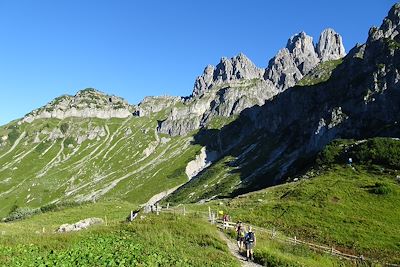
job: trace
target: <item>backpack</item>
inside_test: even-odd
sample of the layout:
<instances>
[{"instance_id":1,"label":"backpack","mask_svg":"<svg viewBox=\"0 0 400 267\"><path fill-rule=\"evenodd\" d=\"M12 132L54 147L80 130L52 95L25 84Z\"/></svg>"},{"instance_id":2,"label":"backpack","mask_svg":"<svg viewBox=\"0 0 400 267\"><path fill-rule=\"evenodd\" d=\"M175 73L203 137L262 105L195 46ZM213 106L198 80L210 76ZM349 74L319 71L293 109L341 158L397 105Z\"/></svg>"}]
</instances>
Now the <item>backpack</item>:
<instances>
[{"instance_id":1,"label":"backpack","mask_svg":"<svg viewBox=\"0 0 400 267\"><path fill-rule=\"evenodd\" d=\"M238 235L241 237L244 237L245 236L245 232L243 228L241 226L238 231Z\"/></svg>"},{"instance_id":2,"label":"backpack","mask_svg":"<svg viewBox=\"0 0 400 267\"><path fill-rule=\"evenodd\" d=\"M252 232L248 232L246 237L246 241L250 242L254 242L255 237L254 239L254 233Z\"/></svg>"}]
</instances>

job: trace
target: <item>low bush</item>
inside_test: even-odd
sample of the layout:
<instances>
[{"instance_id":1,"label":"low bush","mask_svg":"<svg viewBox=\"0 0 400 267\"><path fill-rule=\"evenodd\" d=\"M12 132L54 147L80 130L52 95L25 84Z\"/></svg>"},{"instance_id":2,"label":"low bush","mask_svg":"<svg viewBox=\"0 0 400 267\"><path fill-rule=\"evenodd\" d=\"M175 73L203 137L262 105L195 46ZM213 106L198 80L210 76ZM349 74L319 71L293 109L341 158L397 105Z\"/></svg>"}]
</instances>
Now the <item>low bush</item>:
<instances>
[{"instance_id":1,"label":"low bush","mask_svg":"<svg viewBox=\"0 0 400 267\"><path fill-rule=\"evenodd\" d=\"M391 186L385 183L380 182L376 182L374 187L371 189L370 190L371 193L379 195L386 195L392 192Z\"/></svg>"},{"instance_id":2,"label":"low bush","mask_svg":"<svg viewBox=\"0 0 400 267\"><path fill-rule=\"evenodd\" d=\"M8 222L12 221L19 220L29 217L36 214L41 213L41 210L38 208L21 207L17 207L19 208L12 209L8 216L7 217L3 219L3 221Z\"/></svg>"}]
</instances>

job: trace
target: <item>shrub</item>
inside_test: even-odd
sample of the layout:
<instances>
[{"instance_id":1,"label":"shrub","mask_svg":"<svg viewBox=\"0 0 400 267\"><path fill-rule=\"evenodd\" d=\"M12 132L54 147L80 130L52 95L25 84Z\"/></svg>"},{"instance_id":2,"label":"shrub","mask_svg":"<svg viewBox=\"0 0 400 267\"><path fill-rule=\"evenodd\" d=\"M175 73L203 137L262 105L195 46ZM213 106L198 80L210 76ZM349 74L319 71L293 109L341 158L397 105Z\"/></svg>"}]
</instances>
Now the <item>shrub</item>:
<instances>
[{"instance_id":1,"label":"shrub","mask_svg":"<svg viewBox=\"0 0 400 267\"><path fill-rule=\"evenodd\" d=\"M18 138L20 136L20 132L17 130L19 129L13 128L11 132L8 135L8 140L11 141L9 142L13 144Z\"/></svg>"},{"instance_id":2,"label":"shrub","mask_svg":"<svg viewBox=\"0 0 400 267\"><path fill-rule=\"evenodd\" d=\"M341 142L336 140L326 146L323 151L320 152L317 157L316 161L318 165L324 165L322 164L330 165L339 161L340 161L343 148L338 144Z\"/></svg>"},{"instance_id":3,"label":"shrub","mask_svg":"<svg viewBox=\"0 0 400 267\"><path fill-rule=\"evenodd\" d=\"M371 193L379 195L386 195L392 192L392 190L390 186L388 184L380 182L376 182L373 188L371 189L370 190Z\"/></svg>"},{"instance_id":4,"label":"shrub","mask_svg":"<svg viewBox=\"0 0 400 267\"><path fill-rule=\"evenodd\" d=\"M20 208L16 208L13 212L12 210L6 218L4 218L4 221L7 222L24 219L41 212L41 210L37 208L35 209L27 207L18 207Z\"/></svg>"},{"instance_id":5,"label":"shrub","mask_svg":"<svg viewBox=\"0 0 400 267\"><path fill-rule=\"evenodd\" d=\"M68 131L69 127L69 124L65 123L62 123L60 127L61 132L64 134Z\"/></svg>"},{"instance_id":6,"label":"shrub","mask_svg":"<svg viewBox=\"0 0 400 267\"><path fill-rule=\"evenodd\" d=\"M349 154L357 161L364 163L372 163L386 166L391 167L398 169L400 168L400 141L394 139L388 138L373 138L364 143L360 144L361 145L355 147L353 151Z\"/></svg>"},{"instance_id":7,"label":"shrub","mask_svg":"<svg viewBox=\"0 0 400 267\"><path fill-rule=\"evenodd\" d=\"M66 146L70 145L71 144L75 145L73 144L75 144L75 139L71 137L69 137L65 139L64 144Z\"/></svg>"}]
</instances>

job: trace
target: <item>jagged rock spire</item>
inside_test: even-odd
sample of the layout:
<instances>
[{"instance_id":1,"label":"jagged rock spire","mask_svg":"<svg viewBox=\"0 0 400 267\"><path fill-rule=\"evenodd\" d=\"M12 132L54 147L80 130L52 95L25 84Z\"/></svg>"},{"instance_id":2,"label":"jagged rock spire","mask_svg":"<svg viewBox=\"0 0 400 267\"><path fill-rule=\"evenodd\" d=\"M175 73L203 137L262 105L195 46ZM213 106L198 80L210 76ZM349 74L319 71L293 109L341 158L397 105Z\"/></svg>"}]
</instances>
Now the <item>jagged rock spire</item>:
<instances>
[{"instance_id":1,"label":"jagged rock spire","mask_svg":"<svg viewBox=\"0 0 400 267\"><path fill-rule=\"evenodd\" d=\"M220 63L215 67L211 65L207 66L204 71L203 74L196 79L193 91L193 96L199 96L212 87L219 84L226 83L230 83L238 81L243 79L247 79L262 78L263 74L263 70L255 66L255 64L246 56L242 53L233 58L229 59L225 57L221 58Z\"/></svg>"},{"instance_id":2,"label":"jagged rock spire","mask_svg":"<svg viewBox=\"0 0 400 267\"><path fill-rule=\"evenodd\" d=\"M293 36L289 39L285 48L280 50L276 56L270 60L264 76L265 80L271 80L274 85L281 91L293 86L305 75L321 62L341 58L345 56L345 51L341 36L332 29L326 29L321 34L318 42L314 47L313 39L304 32L301 32Z\"/></svg>"},{"instance_id":3,"label":"jagged rock spire","mask_svg":"<svg viewBox=\"0 0 400 267\"><path fill-rule=\"evenodd\" d=\"M316 51L318 54L318 56L322 62L331 60L335 60L343 57L346 55L345 50L342 39L342 37L332 29L330 28L324 30L321 34L318 42L316 46Z\"/></svg>"}]
</instances>

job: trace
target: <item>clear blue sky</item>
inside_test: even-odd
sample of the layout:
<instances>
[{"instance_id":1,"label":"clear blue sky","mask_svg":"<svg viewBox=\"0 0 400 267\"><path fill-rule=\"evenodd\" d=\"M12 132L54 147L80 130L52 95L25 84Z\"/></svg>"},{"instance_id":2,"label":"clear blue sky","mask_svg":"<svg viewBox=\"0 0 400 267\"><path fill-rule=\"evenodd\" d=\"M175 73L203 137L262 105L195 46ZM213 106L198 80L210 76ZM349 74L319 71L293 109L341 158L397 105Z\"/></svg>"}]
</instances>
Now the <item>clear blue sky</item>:
<instances>
[{"instance_id":1,"label":"clear blue sky","mask_svg":"<svg viewBox=\"0 0 400 267\"><path fill-rule=\"evenodd\" d=\"M204 0L200 1L182 0L57 0L0 0L0 126L19 117L63 94L75 94L78 90L90 87L126 98L132 104L138 103L144 96L165 94L186 96L190 94L196 76L201 74L207 64L217 64L222 56L232 57L240 52L244 53L260 67L265 67L268 61L287 41L292 34L303 30L317 39L320 32L327 27L332 27L343 36L347 51L357 43L365 42L369 27L380 24L395 0L304 0L300 1L290 0L271 1L261 0Z\"/></svg>"}]
</instances>

